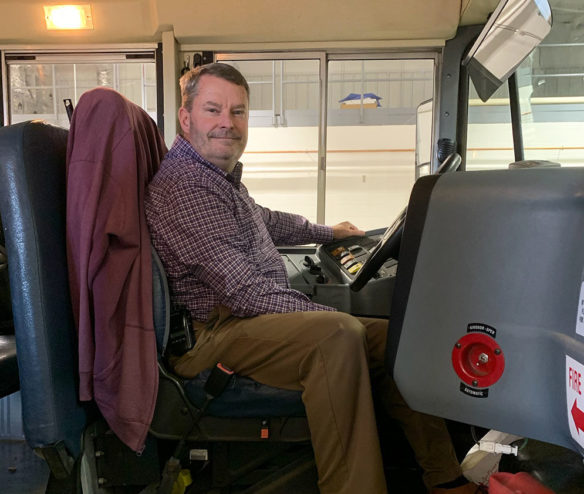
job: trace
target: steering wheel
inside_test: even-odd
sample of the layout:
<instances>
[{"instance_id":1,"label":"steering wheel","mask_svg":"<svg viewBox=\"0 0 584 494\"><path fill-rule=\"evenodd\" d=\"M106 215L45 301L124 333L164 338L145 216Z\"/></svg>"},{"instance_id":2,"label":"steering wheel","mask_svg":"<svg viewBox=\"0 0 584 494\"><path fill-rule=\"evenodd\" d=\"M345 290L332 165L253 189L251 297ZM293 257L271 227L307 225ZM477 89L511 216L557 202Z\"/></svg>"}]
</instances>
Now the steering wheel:
<instances>
[{"instance_id":1,"label":"steering wheel","mask_svg":"<svg viewBox=\"0 0 584 494\"><path fill-rule=\"evenodd\" d=\"M392 225L387 229L379 242L372 250L369 257L365 262L350 285L350 288L354 291L360 291L365 285L379 270L385 261L390 258L397 258L399 251L407 209L405 207Z\"/></svg>"},{"instance_id":2,"label":"steering wheel","mask_svg":"<svg viewBox=\"0 0 584 494\"><path fill-rule=\"evenodd\" d=\"M388 228L379 242L372 250L369 257L365 262L350 285L351 290L358 291L362 289L366 284L379 270L384 263L390 258L398 259L399 254L399 250L405 222L407 210L407 206L398 216L392 225ZM452 153L445 159L435 173L440 174L458 170L462 160L460 155L456 153Z\"/></svg>"}]
</instances>

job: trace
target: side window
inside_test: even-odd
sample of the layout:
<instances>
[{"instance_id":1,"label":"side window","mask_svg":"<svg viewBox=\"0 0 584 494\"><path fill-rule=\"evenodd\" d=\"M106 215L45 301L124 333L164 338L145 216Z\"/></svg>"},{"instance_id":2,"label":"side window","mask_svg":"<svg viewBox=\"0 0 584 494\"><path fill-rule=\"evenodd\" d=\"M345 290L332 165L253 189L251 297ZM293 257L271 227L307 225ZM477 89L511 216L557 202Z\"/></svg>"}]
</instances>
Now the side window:
<instances>
[{"instance_id":1,"label":"side window","mask_svg":"<svg viewBox=\"0 0 584 494\"><path fill-rule=\"evenodd\" d=\"M582 69L584 62L584 44L581 39L580 18L574 9L566 8L565 0L549 0L553 13L553 25L550 32L543 41L522 63L516 71L523 156L525 160L545 160L565 166L584 166L584 146L581 141L584 130L584 76ZM509 164L515 161L513 143L508 85L504 84L485 104L481 102L470 82L467 139L467 170L477 170L491 168L507 168Z\"/></svg>"},{"instance_id":2,"label":"side window","mask_svg":"<svg viewBox=\"0 0 584 494\"><path fill-rule=\"evenodd\" d=\"M33 119L43 119L50 123L68 128L69 124L63 100L70 98L75 106L82 93L97 86L113 88L144 109L156 120L156 72L153 54L151 61L143 59L111 62L101 61L93 63L90 59L82 63L83 55L79 56L79 61L71 62L69 56L60 60L58 56L51 57L50 61L44 62L42 56L29 56L7 55L8 107L8 117L11 124Z\"/></svg>"},{"instance_id":3,"label":"side window","mask_svg":"<svg viewBox=\"0 0 584 494\"><path fill-rule=\"evenodd\" d=\"M311 221L317 221L317 187L319 135L319 105L320 89L319 85L320 63L318 59L304 59L292 60L270 59L266 60L255 60L225 61L236 67L247 79L250 89L250 109L248 145L241 159L244 164L243 179L252 196L261 205L277 210L288 211L303 215Z\"/></svg>"},{"instance_id":4,"label":"side window","mask_svg":"<svg viewBox=\"0 0 584 494\"><path fill-rule=\"evenodd\" d=\"M432 99L434 95L434 61L430 59L392 59L386 60L334 60L329 62L327 141L326 224L334 224L349 218L364 229L380 228L390 225L407 203L416 177L416 166L415 162L417 109L421 103ZM431 106L427 116L431 122Z\"/></svg>"},{"instance_id":5,"label":"side window","mask_svg":"<svg viewBox=\"0 0 584 494\"><path fill-rule=\"evenodd\" d=\"M486 103L480 99L471 80L469 95L466 161L466 170L471 171L490 169L505 169L515 160L514 156L509 95L507 83L500 87Z\"/></svg>"},{"instance_id":6,"label":"side window","mask_svg":"<svg viewBox=\"0 0 584 494\"><path fill-rule=\"evenodd\" d=\"M546 160L559 163L563 166L584 166L584 146L582 137L584 133L584 78L581 70L584 65L584 44L560 42L574 35L570 32L565 31L567 24L562 21L562 11L555 14L555 24L549 36L520 67L518 75L522 130L524 146L525 159Z\"/></svg>"}]
</instances>

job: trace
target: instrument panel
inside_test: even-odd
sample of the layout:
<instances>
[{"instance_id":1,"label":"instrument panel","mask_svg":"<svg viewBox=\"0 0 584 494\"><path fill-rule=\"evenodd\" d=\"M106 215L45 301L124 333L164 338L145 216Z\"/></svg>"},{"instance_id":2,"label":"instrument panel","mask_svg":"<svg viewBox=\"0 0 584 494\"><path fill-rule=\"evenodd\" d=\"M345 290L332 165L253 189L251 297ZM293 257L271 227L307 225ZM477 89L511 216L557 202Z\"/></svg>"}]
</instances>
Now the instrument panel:
<instances>
[{"instance_id":1,"label":"instrument panel","mask_svg":"<svg viewBox=\"0 0 584 494\"><path fill-rule=\"evenodd\" d=\"M364 237L351 237L316 247L283 247L278 249L286 266L291 287L308 295L314 302L330 306L355 315L375 317L389 317L391 301L397 268L397 261L393 259L388 260L365 287L357 292L350 290L350 284L378 244L386 229L370 230Z\"/></svg>"}]
</instances>

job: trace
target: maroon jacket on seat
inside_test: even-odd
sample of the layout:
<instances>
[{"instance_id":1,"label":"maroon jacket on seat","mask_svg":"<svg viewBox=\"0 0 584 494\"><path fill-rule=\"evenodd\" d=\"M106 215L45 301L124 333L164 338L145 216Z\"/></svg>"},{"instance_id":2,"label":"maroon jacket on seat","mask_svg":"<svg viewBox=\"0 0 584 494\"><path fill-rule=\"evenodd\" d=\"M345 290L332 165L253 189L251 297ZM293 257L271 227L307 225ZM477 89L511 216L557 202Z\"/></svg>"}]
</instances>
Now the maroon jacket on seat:
<instances>
[{"instance_id":1,"label":"maroon jacket on seat","mask_svg":"<svg viewBox=\"0 0 584 494\"><path fill-rule=\"evenodd\" d=\"M71 296L79 338L80 400L94 400L111 428L121 440L134 450L142 450L154 410L158 386L157 354L152 315L151 245L144 214L143 199L146 186L157 170L166 148L155 124L146 112L116 92L106 88L97 88L82 95L73 115L67 149L67 242Z\"/></svg>"}]
</instances>

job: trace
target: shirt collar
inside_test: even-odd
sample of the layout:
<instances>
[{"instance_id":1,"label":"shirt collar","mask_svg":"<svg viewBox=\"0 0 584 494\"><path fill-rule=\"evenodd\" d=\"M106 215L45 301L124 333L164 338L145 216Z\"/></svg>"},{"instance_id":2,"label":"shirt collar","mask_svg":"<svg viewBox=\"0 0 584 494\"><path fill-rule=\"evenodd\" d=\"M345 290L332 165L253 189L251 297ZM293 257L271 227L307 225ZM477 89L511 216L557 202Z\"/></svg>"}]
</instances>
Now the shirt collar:
<instances>
[{"instance_id":1,"label":"shirt collar","mask_svg":"<svg viewBox=\"0 0 584 494\"><path fill-rule=\"evenodd\" d=\"M177 153L193 157L197 162L201 164L220 175L233 184L238 188L241 181L243 164L238 161L231 173L228 173L207 160L200 155L187 139L180 135L177 135L173 144L172 149L175 149Z\"/></svg>"}]
</instances>

